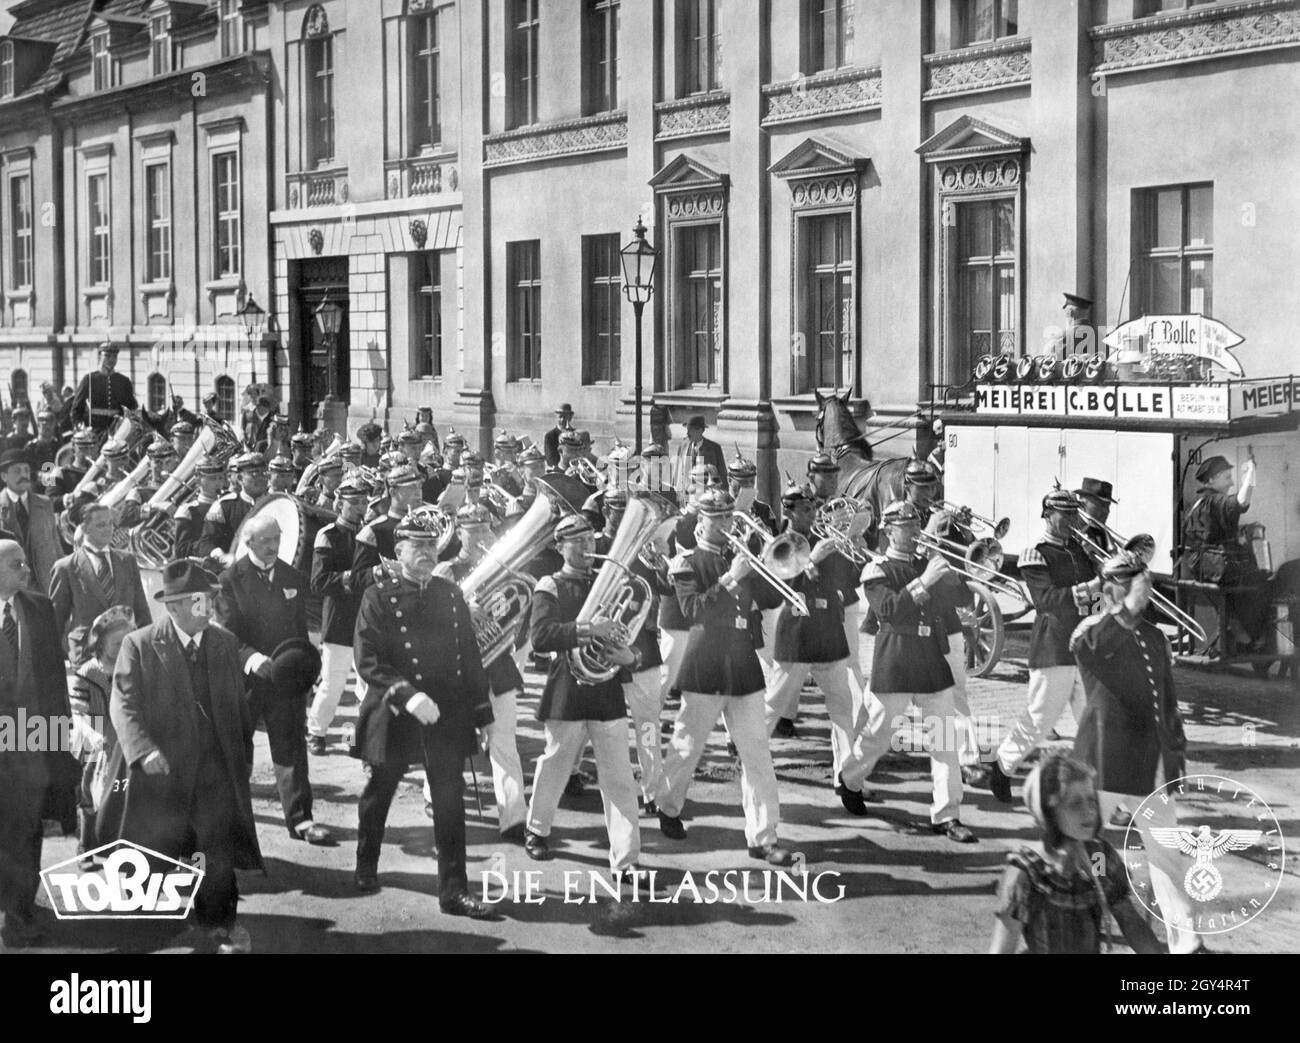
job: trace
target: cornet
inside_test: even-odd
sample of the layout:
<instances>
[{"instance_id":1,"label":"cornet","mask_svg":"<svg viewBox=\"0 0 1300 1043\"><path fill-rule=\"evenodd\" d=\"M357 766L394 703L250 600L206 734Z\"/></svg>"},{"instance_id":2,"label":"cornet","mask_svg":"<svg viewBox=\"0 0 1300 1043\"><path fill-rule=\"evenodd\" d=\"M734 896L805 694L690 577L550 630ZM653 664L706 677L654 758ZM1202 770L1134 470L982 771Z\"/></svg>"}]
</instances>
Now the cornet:
<instances>
[{"instance_id":1,"label":"cornet","mask_svg":"<svg viewBox=\"0 0 1300 1043\"><path fill-rule=\"evenodd\" d=\"M779 593L791 606L796 615L805 616L809 614L805 597L785 582L804 572L810 561L810 548L807 538L792 530L774 537L754 516L737 511L734 516L734 528L725 536L736 553L748 561L752 569ZM755 555L749 548L748 540L756 536L763 541L760 553Z\"/></svg>"},{"instance_id":2,"label":"cornet","mask_svg":"<svg viewBox=\"0 0 1300 1043\"><path fill-rule=\"evenodd\" d=\"M917 545L929 552L941 554L948 563L949 569L958 575L987 587L993 593L1029 604L1030 600L1018 582L999 573L1004 558L1001 546L997 539L987 538L975 540L969 546L923 531L917 534Z\"/></svg>"},{"instance_id":3,"label":"cornet","mask_svg":"<svg viewBox=\"0 0 1300 1043\"><path fill-rule=\"evenodd\" d=\"M1001 541L1007 534L1011 526L1010 518L1005 517L995 522L990 518L974 513L968 506L956 504L950 501L940 500L934 505L937 509L949 512L961 519L967 518L991 530L995 539Z\"/></svg>"}]
</instances>

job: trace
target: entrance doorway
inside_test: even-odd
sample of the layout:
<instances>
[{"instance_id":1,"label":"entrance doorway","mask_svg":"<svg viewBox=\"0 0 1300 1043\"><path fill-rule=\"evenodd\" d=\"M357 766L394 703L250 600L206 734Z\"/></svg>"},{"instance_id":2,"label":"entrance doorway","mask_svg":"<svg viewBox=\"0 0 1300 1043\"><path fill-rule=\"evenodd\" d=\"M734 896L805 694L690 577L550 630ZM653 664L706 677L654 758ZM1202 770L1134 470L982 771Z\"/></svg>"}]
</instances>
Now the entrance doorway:
<instances>
[{"instance_id":1,"label":"entrance doorway","mask_svg":"<svg viewBox=\"0 0 1300 1043\"><path fill-rule=\"evenodd\" d=\"M341 402L348 403L350 398L350 378L348 320L348 272L346 256L300 260L290 265L290 299L297 301L292 316L291 394L298 406L294 420L309 429L314 428L318 409L331 390L331 371L333 372L335 393ZM314 311L327 296L340 309L339 328L331 342L320 330Z\"/></svg>"}]
</instances>

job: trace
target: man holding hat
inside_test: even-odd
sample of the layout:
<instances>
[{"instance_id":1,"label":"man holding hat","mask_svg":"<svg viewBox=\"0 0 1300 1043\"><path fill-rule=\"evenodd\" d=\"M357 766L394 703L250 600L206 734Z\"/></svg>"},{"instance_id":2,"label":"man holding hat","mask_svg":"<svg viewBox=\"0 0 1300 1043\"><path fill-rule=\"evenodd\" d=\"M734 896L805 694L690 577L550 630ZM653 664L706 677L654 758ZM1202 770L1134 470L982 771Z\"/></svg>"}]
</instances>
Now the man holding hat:
<instances>
[{"instance_id":1,"label":"man holding hat","mask_svg":"<svg viewBox=\"0 0 1300 1043\"><path fill-rule=\"evenodd\" d=\"M885 508L881 520L890 546L882 558L868 562L861 575L864 594L880 624L873 651L870 696L866 698L860 730L838 776L836 790L846 810L855 815L867 814L866 780L888 747L911 702L918 706L927 725L926 742L930 755L932 780L931 829L957 843L976 843L974 832L960 821L963 786L958 751L952 738L955 733L954 679L946 658L949 648L942 603L934 592L952 576L946 561L937 553L922 567L916 555L922 525L920 511L909 501L896 501Z\"/></svg>"},{"instance_id":2,"label":"man holding hat","mask_svg":"<svg viewBox=\"0 0 1300 1043\"><path fill-rule=\"evenodd\" d=\"M263 513L251 519L240 534L248 552L221 574L221 624L240 641L239 656L249 682L249 711L254 722L264 718L277 787L290 837L318 845L333 843L330 831L314 823L306 741L303 725L308 692L317 678L322 660L308 638L307 611L308 580L299 571L279 558L281 531L275 519Z\"/></svg>"},{"instance_id":3,"label":"man holding hat","mask_svg":"<svg viewBox=\"0 0 1300 1043\"><path fill-rule=\"evenodd\" d=\"M1184 551L1179 570L1185 575L1202 582L1217 583L1227 588L1255 586L1263 581L1250 546L1237 541L1240 518L1250 507L1256 480L1255 462L1252 455L1242 467L1240 487L1234 492L1233 466L1222 456L1213 456L1201 463L1196 472L1199 497L1185 515L1183 526ZM1265 630L1267 603L1260 590L1252 590L1245 593L1225 593L1225 609L1235 640L1242 646L1259 645ZM1231 655L1235 649L1220 649L1221 655Z\"/></svg>"},{"instance_id":4,"label":"man holding hat","mask_svg":"<svg viewBox=\"0 0 1300 1043\"><path fill-rule=\"evenodd\" d=\"M398 574L381 578L363 593L356 629L356 662L359 675L367 687L358 715L356 742L358 754L372 769L360 799L355 887L364 894L379 891L378 866L388 811L399 783L411 764L423 764L430 789L438 865L440 907L445 914L492 920L496 914L469 894L464 809L464 763L478 745L490 745L493 717L487 676L481 661L469 608L456 584L434 575L440 555L449 548L453 528L433 521L431 511L408 514L394 532Z\"/></svg>"},{"instance_id":5,"label":"man holding hat","mask_svg":"<svg viewBox=\"0 0 1300 1043\"><path fill-rule=\"evenodd\" d=\"M677 474L680 479L691 474L697 465L702 464L708 466L710 483L721 483L727 473L725 457L720 445L704 436L706 426L705 417L697 414L689 419L686 429L686 438L679 447L677 457Z\"/></svg>"},{"instance_id":6,"label":"man holding hat","mask_svg":"<svg viewBox=\"0 0 1300 1043\"><path fill-rule=\"evenodd\" d=\"M1057 488L1043 497L1042 514L1048 526L1040 542L1026 550L1019 559L1020 572L1036 613L1030 639L1028 704L1010 734L1003 740L990 767L989 788L1003 803L1011 803L1011 776L1047 732L1053 728L1068 703L1077 721L1081 718L1086 700L1082 682L1069 645L1070 636L1082 620L1090 614L1102 588L1094 563L1075 536L1081 522L1082 501L1072 493Z\"/></svg>"},{"instance_id":7,"label":"man holding hat","mask_svg":"<svg viewBox=\"0 0 1300 1043\"><path fill-rule=\"evenodd\" d=\"M0 453L0 482L4 483L0 495L0 528L13 535L24 550L29 569L27 579L29 588L44 594L47 590L55 563L64 553L52 502L46 497L32 491L30 466L24 450L9 449Z\"/></svg>"},{"instance_id":8,"label":"man holding hat","mask_svg":"<svg viewBox=\"0 0 1300 1043\"><path fill-rule=\"evenodd\" d=\"M1171 648L1163 632L1145 618L1153 584L1145 564L1137 555L1122 552L1103 562L1100 571L1102 611L1083 620L1072 633L1068 648L1076 660L1088 698L1080 721L1072 755L1096 770L1101 821L1108 821L1121 805L1137 806L1156 790L1157 782L1169 783L1184 777L1186 741L1175 688ZM1178 828L1174 791L1169 790L1165 799L1148 801L1141 821L1133 823L1142 835L1152 890L1165 922L1170 953L1189 953L1201 948L1188 895L1181 885L1193 862L1155 839L1151 827Z\"/></svg>"},{"instance_id":9,"label":"man holding hat","mask_svg":"<svg viewBox=\"0 0 1300 1043\"><path fill-rule=\"evenodd\" d=\"M545 433L543 443L543 450L546 462L553 469L560 466L560 438L563 432L573 429L574 410L569 403L563 403L553 411L556 417L556 425Z\"/></svg>"},{"instance_id":10,"label":"man holding hat","mask_svg":"<svg viewBox=\"0 0 1300 1043\"><path fill-rule=\"evenodd\" d=\"M368 498L368 485L351 477L340 484L335 492L334 507L338 515L336 521L323 527L317 532L314 543L310 584L312 593L323 598L321 622L322 670L307 716L308 746L312 755L325 755L327 748L327 732L336 712L349 675L354 669L353 647L356 617L364 587L355 574L356 540Z\"/></svg>"},{"instance_id":11,"label":"man holding hat","mask_svg":"<svg viewBox=\"0 0 1300 1043\"><path fill-rule=\"evenodd\" d=\"M236 472L239 489L221 496L207 511L197 549L199 554L227 566L233 561L232 546L235 534L246 517L267 493L269 478L266 457L260 453L246 453L234 459L232 465Z\"/></svg>"},{"instance_id":12,"label":"man holding hat","mask_svg":"<svg viewBox=\"0 0 1300 1043\"><path fill-rule=\"evenodd\" d=\"M82 378L73 396L71 416L75 422L85 422L102 436L122 414L123 409L136 410L138 405L132 382L124 375L116 372L119 348L105 341L98 348L99 369L88 373Z\"/></svg>"},{"instance_id":13,"label":"man holding hat","mask_svg":"<svg viewBox=\"0 0 1300 1043\"><path fill-rule=\"evenodd\" d=\"M197 546L201 536L207 513L220 496L224 483L225 471L221 461L206 456L197 464L196 471L198 491L196 496L184 502L174 514L175 532L173 560L198 555Z\"/></svg>"},{"instance_id":14,"label":"man holding hat","mask_svg":"<svg viewBox=\"0 0 1300 1043\"><path fill-rule=\"evenodd\" d=\"M193 905L197 924L221 953L248 952L251 948L248 932L236 923L238 892L235 870L264 869L255 827L249 783L254 724L243 696L240 639L212 623L218 581L192 560L177 560L164 568L161 589L155 595L167 612L158 622L126 635L117 659L109 714L118 739L107 766L108 777L122 783L109 788L99 812L96 835L101 843L121 838L181 861L202 852L205 871Z\"/></svg>"},{"instance_id":15,"label":"man holding hat","mask_svg":"<svg viewBox=\"0 0 1300 1043\"><path fill-rule=\"evenodd\" d=\"M569 652L593 642L605 642L614 660L630 666L635 659L629 649L610 646L616 623L603 618L589 623L575 622L596 577L593 561L597 537L589 521L578 515L565 517L555 528L555 541L565 565L560 571L537 581L531 605L530 638L534 651L551 654L551 664L538 711L546 736L546 747L535 767L532 798L527 815L526 852L537 861L553 857L548 842L552 821L572 769L588 740L593 746L608 838L610 870L624 883L641 877L636 864L640 851L636 786L628 754L628 724L623 685L618 675L600 684L587 684L576 677L570 668Z\"/></svg>"},{"instance_id":16,"label":"man holding hat","mask_svg":"<svg viewBox=\"0 0 1300 1043\"><path fill-rule=\"evenodd\" d=\"M763 696L764 677L755 649L753 622L755 608L775 607L781 599L771 585L754 573L747 559L739 554L730 560L727 535L733 524L734 500L722 489L703 492L698 501L699 518L694 549L677 554L669 568L680 608L691 628L677 683L682 689L680 709L664 760L663 773L656 800L661 830L669 839L685 839L686 831L681 819L689 787L711 730L722 716L741 762L741 789L748 854L777 867L792 864L793 854L778 844L779 794L767 736Z\"/></svg>"}]
</instances>

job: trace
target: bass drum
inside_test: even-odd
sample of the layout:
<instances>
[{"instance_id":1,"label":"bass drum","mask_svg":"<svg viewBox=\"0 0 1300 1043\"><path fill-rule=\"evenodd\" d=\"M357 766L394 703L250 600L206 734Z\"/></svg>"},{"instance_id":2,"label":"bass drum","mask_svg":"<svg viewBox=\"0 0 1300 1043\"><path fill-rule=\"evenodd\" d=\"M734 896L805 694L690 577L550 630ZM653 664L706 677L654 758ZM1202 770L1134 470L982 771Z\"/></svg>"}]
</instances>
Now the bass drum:
<instances>
[{"instance_id":1,"label":"bass drum","mask_svg":"<svg viewBox=\"0 0 1300 1043\"><path fill-rule=\"evenodd\" d=\"M234 559L239 560L248 553L243 538L244 530L254 518L271 516L278 523L281 533L279 556L281 560L301 570L310 569L310 554L314 537L314 529L309 533L309 523L303 503L292 495L285 493L275 493L264 498L249 513L241 524L232 542Z\"/></svg>"}]
</instances>

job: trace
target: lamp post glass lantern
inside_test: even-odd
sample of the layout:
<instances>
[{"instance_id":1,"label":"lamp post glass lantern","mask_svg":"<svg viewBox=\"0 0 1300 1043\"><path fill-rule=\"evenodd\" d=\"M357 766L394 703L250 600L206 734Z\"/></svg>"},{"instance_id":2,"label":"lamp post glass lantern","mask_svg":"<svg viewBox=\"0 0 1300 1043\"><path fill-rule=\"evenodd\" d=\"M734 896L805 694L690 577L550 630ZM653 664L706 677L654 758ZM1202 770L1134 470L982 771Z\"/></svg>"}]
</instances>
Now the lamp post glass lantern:
<instances>
[{"instance_id":1,"label":"lamp post glass lantern","mask_svg":"<svg viewBox=\"0 0 1300 1043\"><path fill-rule=\"evenodd\" d=\"M342 309L326 294L313 313L318 327L325 340L325 344L328 361L328 385L327 402L338 402L337 360L335 356L335 337L339 328Z\"/></svg>"},{"instance_id":2,"label":"lamp post glass lantern","mask_svg":"<svg viewBox=\"0 0 1300 1043\"><path fill-rule=\"evenodd\" d=\"M236 313L246 331L248 337L250 360L252 371L253 382L257 383L256 366L256 354L253 348L253 341L261 325L266 313L256 302L251 292Z\"/></svg>"},{"instance_id":3,"label":"lamp post glass lantern","mask_svg":"<svg viewBox=\"0 0 1300 1043\"><path fill-rule=\"evenodd\" d=\"M635 319L635 436L634 456L642 453L642 427L643 397L642 374L642 317L644 307L653 293L653 279L657 255L655 249L646 239L646 228L638 215L638 220L633 230L635 238L620 251L624 280L624 293L634 309Z\"/></svg>"}]
</instances>

